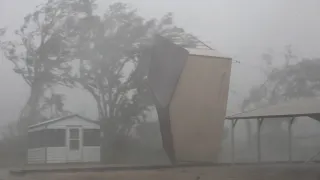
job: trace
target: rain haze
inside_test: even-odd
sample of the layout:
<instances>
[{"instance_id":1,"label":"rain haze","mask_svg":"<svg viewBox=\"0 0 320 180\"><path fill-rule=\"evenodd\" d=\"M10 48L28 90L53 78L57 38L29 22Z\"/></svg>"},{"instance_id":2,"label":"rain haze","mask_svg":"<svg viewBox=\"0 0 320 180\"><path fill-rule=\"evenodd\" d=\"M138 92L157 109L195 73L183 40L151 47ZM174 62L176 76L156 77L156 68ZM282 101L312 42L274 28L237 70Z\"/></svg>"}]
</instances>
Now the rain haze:
<instances>
[{"instance_id":1,"label":"rain haze","mask_svg":"<svg viewBox=\"0 0 320 180\"><path fill-rule=\"evenodd\" d=\"M300 98L313 98L320 95L320 81L316 72L320 61L320 21L319 0L267 0L263 1L251 0L162 0L109 0L96 0L97 8L94 15L102 17L109 5L119 2L128 4L130 8L136 9L137 14L147 20L155 18L160 19L168 13L173 13L173 24L194 36L204 44L228 57L232 58L230 82L228 92L226 115L230 116L242 112L277 104ZM89 75L87 77L69 80L78 82L82 87L67 87L62 85L56 86L47 92L43 92L43 98L48 93L63 94L63 107L58 114L57 104L45 106L42 114L53 113L54 105L56 116L51 116L45 120L59 117L68 114L76 114L89 119L96 120L109 119L111 108L104 98L111 95L98 88L92 91L85 88L92 87L88 79L85 85L81 84L84 78L93 78ZM6 130L7 125L17 121L22 117L21 112L30 102L31 89L22 76L14 70L14 65L2 51L0 47L0 132ZM245 162L251 162L259 158L259 153L255 151L260 144L259 122L256 118L248 120L239 120L235 129L235 157L231 157L232 126L231 121L224 121L224 127L221 139L221 149L218 159L222 162L240 161ZM0 0L0 46L2 41L20 40L14 31L20 28L25 21L24 17L35 10L36 6L47 1L43 0ZM305 160L320 151L320 134L317 129L320 128L319 117L303 117L292 127L292 148L297 148L292 154L294 160ZM291 131L288 127L286 118L280 117L272 122L264 121L261 132L261 148L273 147L263 151L262 159L269 161L287 160L288 135ZM147 138L142 141L153 150L160 147L151 137L153 130L145 130L155 126L148 122L158 122L157 108L155 103L151 105L143 101L145 107L153 106L150 111L141 111L143 115L130 115L131 122L127 135L140 138L138 125L132 117L145 119L148 123L142 131ZM77 56L76 59L80 76L87 65L81 61L91 61ZM136 89L126 90L126 95L131 96L132 101ZM130 74L133 68L131 63L124 73ZM5 35L1 37L1 27L6 29ZM92 70L101 64L94 64L88 69ZM97 98L94 94L107 93ZM89 43L88 49L97 48ZM117 82L127 82L118 77ZM160 156L164 154L162 149L160 153L156 150ZM158 134L157 141L162 137ZM2 152L0 147L0 162ZM37 107L43 105L38 102ZM158 123L155 127L159 130ZM0 137L5 136L1 132ZM310 147L306 151L304 147ZM129 103L123 107L127 108Z\"/></svg>"},{"instance_id":2,"label":"rain haze","mask_svg":"<svg viewBox=\"0 0 320 180\"><path fill-rule=\"evenodd\" d=\"M284 52L284 47L291 44L295 53L302 57L316 57L320 56L319 48L320 48L319 36L320 24L316 17L319 17L320 13L317 8L320 4L320 2L316 0L301 1L297 0L278 0L261 1L247 0L239 2L235 0L209 0L193 1L189 0L185 1L180 0L172 1L167 0L159 1L147 1L143 0L131 1L121 1L128 3L133 7L144 17L149 18L158 18L169 12L173 12L176 25L195 35L210 46L240 62L233 64L232 69L231 91L229 95L229 101L234 103L229 105L229 113L234 112L239 112L239 105L249 90L252 86L261 83L263 76L260 71L261 61L261 54L266 52L270 49L274 50L280 55ZM12 64L1 57L1 63L0 80L2 84L0 96L1 102L0 110L2 117L0 123L3 125L12 120L16 119L26 100L29 92L28 88L21 78L12 71ZM39 0L29 1L15 0L9 1L1 0L0 4L1 12L0 21L1 27L6 27L11 30L17 29L23 22L23 17L36 8L34 7L43 1ZM95 106L93 102L89 104L90 95L86 98L77 90L73 90L77 93L72 92L68 96L68 102L66 106L76 113L85 113L88 117L97 118L95 109L90 107ZM112 1L108 2L99 0L98 3L102 12Z\"/></svg>"}]
</instances>

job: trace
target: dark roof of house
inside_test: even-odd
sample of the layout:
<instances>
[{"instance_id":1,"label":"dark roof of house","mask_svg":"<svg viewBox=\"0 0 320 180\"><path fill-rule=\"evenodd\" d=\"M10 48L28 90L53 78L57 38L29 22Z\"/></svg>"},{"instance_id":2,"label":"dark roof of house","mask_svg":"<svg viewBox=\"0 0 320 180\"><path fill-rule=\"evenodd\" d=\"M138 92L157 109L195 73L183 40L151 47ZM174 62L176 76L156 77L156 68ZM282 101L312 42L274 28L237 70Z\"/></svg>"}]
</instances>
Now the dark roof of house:
<instances>
[{"instance_id":1,"label":"dark roof of house","mask_svg":"<svg viewBox=\"0 0 320 180\"><path fill-rule=\"evenodd\" d=\"M41 126L46 126L46 125L54 123L60 121L70 118L75 117L77 117L88 122L92 123L99 124L97 121L91 120L82 116L81 116L77 114L72 114L70 115L69 115L57 118L42 122L32 125L28 127L30 129Z\"/></svg>"},{"instance_id":2,"label":"dark roof of house","mask_svg":"<svg viewBox=\"0 0 320 180\"><path fill-rule=\"evenodd\" d=\"M236 114L229 116L225 118L231 120L236 119L248 119L267 118L271 118L292 117L298 117L307 116L316 119L320 119L320 99L316 98L302 98L300 99L299 99L276 105L274 105L262 108L255 109L250 111Z\"/></svg>"}]
</instances>

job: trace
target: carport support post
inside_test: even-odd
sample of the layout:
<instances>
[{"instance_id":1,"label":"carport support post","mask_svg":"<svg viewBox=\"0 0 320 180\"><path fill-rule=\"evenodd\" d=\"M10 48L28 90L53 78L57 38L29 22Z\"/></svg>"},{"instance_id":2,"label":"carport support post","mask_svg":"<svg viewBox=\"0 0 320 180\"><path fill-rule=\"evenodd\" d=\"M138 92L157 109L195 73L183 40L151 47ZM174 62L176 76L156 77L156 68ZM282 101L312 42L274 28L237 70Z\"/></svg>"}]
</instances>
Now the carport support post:
<instances>
[{"instance_id":1,"label":"carport support post","mask_svg":"<svg viewBox=\"0 0 320 180\"><path fill-rule=\"evenodd\" d=\"M288 129L288 139L289 137L288 142L288 152L289 150L288 154L288 158L291 163L292 159L292 125L294 121L295 118L293 117L289 120Z\"/></svg>"},{"instance_id":2,"label":"carport support post","mask_svg":"<svg viewBox=\"0 0 320 180\"><path fill-rule=\"evenodd\" d=\"M234 129L236 124L238 120L239 119L234 119L231 121L232 123L231 135L231 139L232 143L231 141L232 145L231 143L232 147L232 165L235 161L235 149L234 134Z\"/></svg>"},{"instance_id":3,"label":"carport support post","mask_svg":"<svg viewBox=\"0 0 320 180\"><path fill-rule=\"evenodd\" d=\"M261 162L261 146L260 137L261 127L264 119L262 118L258 118L257 121L258 119L257 128L257 134L258 132L257 137L257 156L258 162Z\"/></svg>"}]
</instances>

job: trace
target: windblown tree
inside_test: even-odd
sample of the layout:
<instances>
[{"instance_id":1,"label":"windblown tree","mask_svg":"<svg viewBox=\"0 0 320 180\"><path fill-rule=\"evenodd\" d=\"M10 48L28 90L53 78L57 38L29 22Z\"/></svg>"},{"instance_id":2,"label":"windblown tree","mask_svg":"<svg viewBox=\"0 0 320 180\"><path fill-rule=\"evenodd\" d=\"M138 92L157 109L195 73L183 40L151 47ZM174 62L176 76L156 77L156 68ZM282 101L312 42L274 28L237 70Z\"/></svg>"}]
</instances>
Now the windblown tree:
<instances>
[{"instance_id":1,"label":"windblown tree","mask_svg":"<svg viewBox=\"0 0 320 180\"><path fill-rule=\"evenodd\" d=\"M79 23L79 27L81 36L78 43L78 51L77 56L80 61L80 70L79 75L74 79L85 89L92 94L97 104L100 119L104 135L103 146L104 162L111 162L110 157L116 158L116 153L122 153L126 149L124 145L130 134L134 125L140 122L144 119L144 114L153 105L148 96L148 90L146 82L146 74L139 68L144 68L145 64L142 64L139 57L142 50L151 44L153 35L157 33L169 38L178 43L184 45L195 45L196 39L192 36L184 32L183 29L175 27L172 20L172 14L168 14L158 21L154 19L150 20L146 20L142 17L138 15L136 11L130 8L126 4L120 3L116 3L109 6L105 13L102 17L91 15Z\"/></svg>"},{"instance_id":2,"label":"windblown tree","mask_svg":"<svg viewBox=\"0 0 320 180\"><path fill-rule=\"evenodd\" d=\"M314 97L319 95L320 89L320 59L300 59L294 55L289 45L284 56L284 63L280 66L274 66L272 62L276 59L272 54L268 53L263 55L263 59L266 63L267 67L265 70L266 74L266 79L264 83L258 86L254 87L250 90L249 97L244 100L242 106L243 110L249 110L255 108L261 108L269 105L273 105L294 99ZM282 139L280 137L286 138L287 134L283 130L280 125L285 121L281 120L268 121L263 128L269 131L270 136L277 136L278 139ZM248 137L252 136L250 133Z\"/></svg>"},{"instance_id":3,"label":"windblown tree","mask_svg":"<svg viewBox=\"0 0 320 180\"><path fill-rule=\"evenodd\" d=\"M146 82L145 64L140 61L140 52L153 43L151 38L156 34L160 34L183 46L195 46L197 40L182 29L174 26L172 14L168 14L159 20L146 20L125 4L117 3L110 5L103 16L96 15L95 10L96 5L94 0L49 0L44 4L38 6L36 11L26 16L24 24L16 31L16 35L21 38L19 42L13 41L5 42L2 46L6 56L15 66L14 71L21 76L30 87L30 95L26 105L21 114L20 122L25 132L27 126L42 120L41 107L45 102L52 105L53 100L45 97L44 93L58 84L67 85L78 85L91 93L97 104L102 129L104 133L103 148L104 161L107 159L106 153L113 157L113 152L119 152L124 149L124 143L129 136L135 124L143 121L145 114L153 104L148 95L148 90Z\"/></svg>"},{"instance_id":4,"label":"windblown tree","mask_svg":"<svg viewBox=\"0 0 320 180\"><path fill-rule=\"evenodd\" d=\"M285 55L285 61L283 65L279 67L272 67L267 74L266 80L263 84L256 87L253 87L250 91L249 97L243 101L243 109L249 109L261 107L268 105L273 105L285 101L305 97L313 97L319 95L320 85L320 72L317 71L320 66L320 59L302 59L297 61L299 62L292 63L293 60L297 58L297 57L293 55L290 49L288 49ZM273 59L272 55L265 55L264 57L271 60ZM268 61L271 63L272 66L272 61Z\"/></svg>"},{"instance_id":5,"label":"windblown tree","mask_svg":"<svg viewBox=\"0 0 320 180\"><path fill-rule=\"evenodd\" d=\"M24 18L24 22L20 29L15 31L15 33L20 39L20 41L9 41L2 44L2 47L5 53L7 59L11 61L15 66L14 71L21 76L30 87L30 95L25 107L21 114L20 121L23 125L25 132L27 126L41 120L39 117L39 105L45 91L49 88L56 84L70 85L69 77L71 68L71 64L70 63L73 57L72 52L72 42L77 35L73 33L73 31L68 24L71 21L78 18L81 14L85 14L85 9L81 8L86 0L48 0L45 4L39 5L34 12L29 14Z\"/></svg>"}]
</instances>

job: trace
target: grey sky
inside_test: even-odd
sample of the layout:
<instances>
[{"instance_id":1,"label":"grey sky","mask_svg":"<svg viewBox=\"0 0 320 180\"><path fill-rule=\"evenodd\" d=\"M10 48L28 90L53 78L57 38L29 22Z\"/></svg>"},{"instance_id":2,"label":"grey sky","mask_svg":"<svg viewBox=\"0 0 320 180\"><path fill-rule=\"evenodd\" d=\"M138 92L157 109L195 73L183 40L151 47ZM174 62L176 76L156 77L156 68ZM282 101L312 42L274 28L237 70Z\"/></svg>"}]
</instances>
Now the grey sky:
<instances>
[{"instance_id":1,"label":"grey sky","mask_svg":"<svg viewBox=\"0 0 320 180\"><path fill-rule=\"evenodd\" d=\"M280 54L285 45L291 44L298 55L306 57L320 57L320 22L318 19L320 13L319 9L320 5L320 0L259 0L191 0L123 0L123 2L128 2L140 12L145 18L160 17L168 12L173 12L175 16L176 24L191 33L192 33L215 48L241 62L242 63L233 65L231 89L237 91L237 94L230 93L230 99L232 103L230 106L231 111L235 111L236 103L240 102L243 96L252 85L256 84L261 80L262 76L256 67L260 65L260 54L271 48ZM28 95L28 88L20 78L12 72L12 65L0 56L0 115L1 113L0 125L13 119L16 118ZM33 11L34 7L42 1L40 0L0 0L0 27L7 27L11 30L19 26L23 21L24 15ZM89 116L94 116L94 111L89 110L95 105L87 102L87 98L83 98L82 91L70 94L68 107L77 112L84 112ZM98 0L100 6L100 10L105 8L109 3L114 1Z\"/></svg>"}]
</instances>

